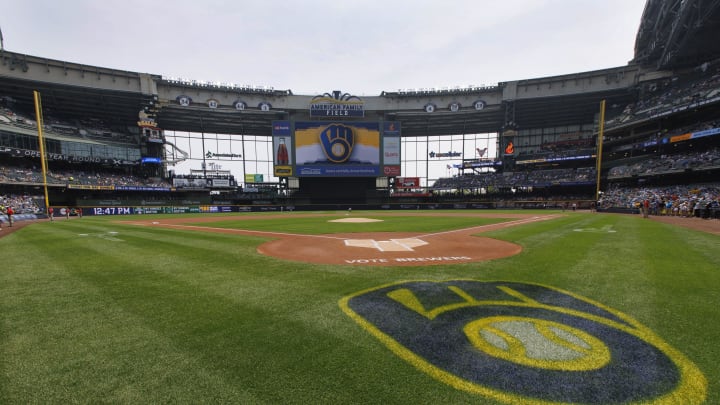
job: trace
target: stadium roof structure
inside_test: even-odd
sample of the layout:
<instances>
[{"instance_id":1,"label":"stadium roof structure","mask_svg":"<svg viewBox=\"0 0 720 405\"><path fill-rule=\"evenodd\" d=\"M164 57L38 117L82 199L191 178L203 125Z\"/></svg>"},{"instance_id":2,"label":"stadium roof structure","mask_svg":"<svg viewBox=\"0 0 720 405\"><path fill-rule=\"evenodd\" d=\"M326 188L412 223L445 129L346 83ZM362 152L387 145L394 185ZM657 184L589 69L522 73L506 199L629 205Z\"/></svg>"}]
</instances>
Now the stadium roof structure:
<instances>
[{"instance_id":1,"label":"stadium roof structure","mask_svg":"<svg viewBox=\"0 0 720 405\"><path fill-rule=\"evenodd\" d=\"M635 59L626 66L559 76L504 82L488 87L453 89L425 89L382 92L379 96L365 97L363 120L400 121L404 137L497 132L511 124L518 130L593 123L596 118L601 99L609 106L621 108L635 101L637 85L643 80L673 75L672 69L694 66L720 57L720 42L716 38L720 25L720 0L648 0L637 36ZM241 88L200 82L166 79L160 75L124 71L49 59L0 50L0 96L9 97L18 108L33 112L33 90L41 91L44 114L72 119L97 118L111 125L136 126L140 112L145 111L164 130L249 135L271 135L272 121L290 119L315 119L309 115L309 106L314 95L294 95L291 90ZM177 101L182 95L195 100L183 105ZM248 108L233 107L240 99ZM477 101L482 101L484 108L472 108ZM273 107L266 109L259 108L264 102ZM430 103L435 107L431 111L425 109ZM217 104L211 108L208 103L212 100Z\"/></svg>"},{"instance_id":2,"label":"stadium roof structure","mask_svg":"<svg viewBox=\"0 0 720 405\"><path fill-rule=\"evenodd\" d=\"M119 126L136 126L141 110L155 119L161 129L194 132L253 135L271 135L272 121L288 119L311 119L308 108L314 96L295 95L289 90L264 90L219 86L206 83L170 81L158 75L122 71L55 60L5 51L0 51L0 96L9 98L15 107L30 114L34 113L33 90L41 92L44 115L65 119L99 119L108 124ZM624 106L634 100L631 89L639 72L635 65L552 77L500 83L496 86L445 90L426 89L421 91L385 92L378 96L364 98L365 105L362 120L401 121L403 136L422 136L498 132L510 122L520 128L532 128L591 123L598 111L599 102L604 99L610 104ZM248 108L237 109L232 104L240 99L246 100ZM189 104L178 103L178 97L196 98ZM265 101L273 105L266 110L258 108ZM208 100L215 100L218 105L210 109ZM428 104L436 105L432 112L425 109ZM478 108L472 105L481 100L484 107ZM450 104L458 104L458 109L451 109Z\"/></svg>"},{"instance_id":3,"label":"stadium roof structure","mask_svg":"<svg viewBox=\"0 0 720 405\"><path fill-rule=\"evenodd\" d=\"M34 91L38 91L41 95L41 100L44 117L56 116L65 119L81 119L98 118L107 123L125 126L137 123L140 106L153 98L136 92L118 91L88 86L76 86L50 81L28 80L0 76L0 97L8 97L16 108L34 113Z\"/></svg>"},{"instance_id":4,"label":"stadium roof structure","mask_svg":"<svg viewBox=\"0 0 720 405\"><path fill-rule=\"evenodd\" d=\"M578 124L584 124L592 122L599 109L599 100L606 99L610 102L625 106L633 100L633 94L625 89L603 92L583 93L560 97L552 96L512 101L489 105L481 111L468 108L453 112L442 107L430 114L421 108L425 100L432 100L436 97L432 94L416 97L408 103L415 103L415 108L408 108L367 110L363 119L370 120L401 121L403 136L423 136L499 132L508 120L516 122L522 127L529 128ZM189 107L169 104L162 107L158 114L158 124L164 129L169 129L198 132L270 135L272 121L287 119L292 116L296 119L311 119L307 115L306 108L273 110L269 111L247 110L239 112L227 109L216 109L208 110L205 106ZM380 98L390 99L389 103L396 103L394 94L384 94ZM508 117L508 111L512 111L513 118ZM502 88L498 88L497 97L502 92ZM444 96L437 93L438 99ZM475 97L483 97L480 93Z\"/></svg>"},{"instance_id":5,"label":"stadium roof structure","mask_svg":"<svg viewBox=\"0 0 720 405\"><path fill-rule=\"evenodd\" d=\"M704 62L720 58L720 43L717 39L720 32L720 0L647 0L636 39L634 62L645 65L653 65L658 69L671 69L695 66Z\"/></svg>"}]
</instances>

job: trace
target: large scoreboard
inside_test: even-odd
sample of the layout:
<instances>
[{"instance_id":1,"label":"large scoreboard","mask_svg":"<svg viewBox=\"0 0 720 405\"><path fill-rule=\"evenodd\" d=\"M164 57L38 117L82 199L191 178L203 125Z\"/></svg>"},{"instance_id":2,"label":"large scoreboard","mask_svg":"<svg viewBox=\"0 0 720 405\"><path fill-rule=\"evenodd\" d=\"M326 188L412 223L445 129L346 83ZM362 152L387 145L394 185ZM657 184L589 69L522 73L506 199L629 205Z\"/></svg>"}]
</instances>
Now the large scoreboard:
<instances>
[{"instance_id":1,"label":"large scoreboard","mask_svg":"<svg viewBox=\"0 0 720 405\"><path fill-rule=\"evenodd\" d=\"M274 121L272 127L274 158L274 174L279 177L376 177L385 176L392 177L400 175L400 129L399 122L369 122L295 121Z\"/></svg>"}]
</instances>

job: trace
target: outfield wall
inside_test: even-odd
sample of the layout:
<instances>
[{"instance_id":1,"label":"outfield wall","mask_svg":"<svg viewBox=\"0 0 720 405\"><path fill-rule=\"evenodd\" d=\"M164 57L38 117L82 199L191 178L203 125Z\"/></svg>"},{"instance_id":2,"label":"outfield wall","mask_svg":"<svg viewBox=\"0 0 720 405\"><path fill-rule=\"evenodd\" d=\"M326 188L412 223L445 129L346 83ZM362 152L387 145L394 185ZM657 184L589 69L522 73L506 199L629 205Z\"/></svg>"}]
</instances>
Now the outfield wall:
<instances>
[{"instance_id":1,"label":"outfield wall","mask_svg":"<svg viewBox=\"0 0 720 405\"><path fill-rule=\"evenodd\" d=\"M313 204L291 205L191 205L143 206L106 206L80 207L83 216L107 215L114 216L119 216L153 214L212 213L274 212L297 211L345 211L350 209L355 210L482 210L505 209L566 209L571 205L564 201L510 201L476 202L468 201L464 202L430 203L396 203L374 204ZM593 208L592 201L588 200L575 201L578 210L587 210ZM54 211L59 212L63 207L59 207Z\"/></svg>"}]
</instances>

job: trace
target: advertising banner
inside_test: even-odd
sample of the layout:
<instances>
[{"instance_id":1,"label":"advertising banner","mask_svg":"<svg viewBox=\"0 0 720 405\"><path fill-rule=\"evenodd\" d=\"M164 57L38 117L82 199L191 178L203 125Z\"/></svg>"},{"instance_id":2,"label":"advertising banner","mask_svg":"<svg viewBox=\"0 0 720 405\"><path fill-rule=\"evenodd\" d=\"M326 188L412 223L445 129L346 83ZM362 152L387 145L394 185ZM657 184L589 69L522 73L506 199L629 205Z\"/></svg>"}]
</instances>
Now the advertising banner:
<instances>
[{"instance_id":1,"label":"advertising banner","mask_svg":"<svg viewBox=\"0 0 720 405\"><path fill-rule=\"evenodd\" d=\"M247 183L261 183L265 180L263 174L258 174L246 173L244 177L244 182Z\"/></svg>"},{"instance_id":2,"label":"advertising banner","mask_svg":"<svg viewBox=\"0 0 720 405\"><path fill-rule=\"evenodd\" d=\"M104 165L120 166L121 165L136 165L140 162L137 160L132 160L118 159L84 156L50 153L45 153L47 161L62 161L74 163L96 163ZM0 154L6 154L15 157L38 158L41 156L39 151L35 150L30 150L4 146L0 146Z\"/></svg>"},{"instance_id":3,"label":"advertising banner","mask_svg":"<svg viewBox=\"0 0 720 405\"><path fill-rule=\"evenodd\" d=\"M401 175L401 147L400 126L400 122L385 122L383 125L382 160L383 168L382 174L389 177L395 177Z\"/></svg>"},{"instance_id":4,"label":"advertising banner","mask_svg":"<svg viewBox=\"0 0 720 405\"><path fill-rule=\"evenodd\" d=\"M420 182L420 178L418 177L398 177L395 183L395 187L398 188L419 188L421 183Z\"/></svg>"},{"instance_id":5,"label":"advertising banner","mask_svg":"<svg viewBox=\"0 0 720 405\"><path fill-rule=\"evenodd\" d=\"M173 178L173 186L177 188L207 188L207 183L206 179L198 178L189 179L187 178L179 178L175 177L177 178Z\"/></svg>"},{"instance_id":6,"label":"advertising banner","mask_svg":"<svg viewBox=\"0 0 720 405\"><path fill-rule=\"evenodd\" d=\"M383 165L400 165L401 161L401 153L400 155L401 147L401 141L400 136L387 136L387 135L383 137Z\"/></svg>"},{"instance_id":7,"label":"advertising banner","mask_svg":"<svg viewBox=\"0 0 720 405\"><path fill-rule=\"evenodd\" d=\"M288 177L293 175L293 166L294 162L293 155L294 148L292 142L293 139L290 121L274 121L272 125L274 175L278 177Z\"/></svg>"},{"instance_id":8,"label":"advertising banner","mask_svg":"<svg viewBox=\"0 0 720 405\"><path fill-rule=\"evenodd\" d=\"M227 188L231 187L230 180L228 179L208 179L208 183L210 187L215 188Z\"/></svg>"}]
</instances>

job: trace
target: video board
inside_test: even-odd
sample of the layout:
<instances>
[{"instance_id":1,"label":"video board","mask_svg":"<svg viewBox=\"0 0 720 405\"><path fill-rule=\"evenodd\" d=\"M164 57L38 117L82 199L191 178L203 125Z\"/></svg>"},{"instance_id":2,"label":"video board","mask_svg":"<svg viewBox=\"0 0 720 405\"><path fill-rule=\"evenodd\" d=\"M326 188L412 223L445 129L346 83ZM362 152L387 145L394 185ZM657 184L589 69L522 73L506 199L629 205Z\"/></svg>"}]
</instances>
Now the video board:
<instances>
[{"instance_id":1,"label":"video board","mask_svg":"<svg viewBox=\"0 0 720 405\"><path fill-rule=\"evenodd\" d=\"M274 169L275 175L279 177L376 177L384 175L400 175L400 137L399 122L385 123L381 126L381 122L275 121L273 125Z\"/></svg>"}]
</instances>

